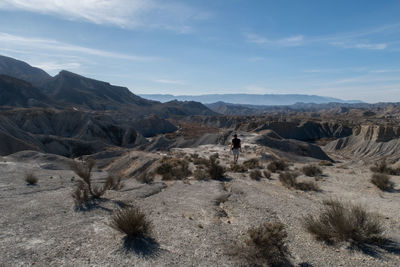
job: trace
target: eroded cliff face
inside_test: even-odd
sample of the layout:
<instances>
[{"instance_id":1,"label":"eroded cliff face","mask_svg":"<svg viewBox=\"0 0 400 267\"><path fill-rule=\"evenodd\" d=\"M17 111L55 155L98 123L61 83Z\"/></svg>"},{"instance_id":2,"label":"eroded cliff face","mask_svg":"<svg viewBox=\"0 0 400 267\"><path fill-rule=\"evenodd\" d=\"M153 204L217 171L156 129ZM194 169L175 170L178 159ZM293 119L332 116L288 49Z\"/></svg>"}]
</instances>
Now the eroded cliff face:
<instances>
[{"instance_id":1,"label":"eroded cliff face","mask_svg":"<svg viewBox=\"0 0 400 267\"><path fill-rule=\"evenodd\" d=\"M345 156L359 158L370 158L387 157L395 159L400 157L400 127L392 125L373 125L370 124L366 125L362 125L354 128L354 134L348 137L338 139L327 144L324 148L325 151L330 152L337 153Z\"/></svg>"}]
</instances>

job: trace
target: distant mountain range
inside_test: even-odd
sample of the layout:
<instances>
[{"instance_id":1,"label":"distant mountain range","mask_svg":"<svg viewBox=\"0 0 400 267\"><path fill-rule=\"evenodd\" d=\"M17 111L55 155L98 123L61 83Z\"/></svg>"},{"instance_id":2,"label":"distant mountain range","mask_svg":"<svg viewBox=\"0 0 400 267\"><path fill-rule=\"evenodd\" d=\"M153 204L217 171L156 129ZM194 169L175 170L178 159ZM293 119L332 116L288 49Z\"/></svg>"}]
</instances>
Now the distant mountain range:
<instances>
[{"instance_id":1,"label":"distant mountain range","mask_svg":"<svg viewBox=\"0 0 400 267\"><path fill-rule=\"evenodd\" d=\"M205 104L209 104L219 102L234 104L255 105L290 105L298 103L313 103L318 104L335 102L336 103L362 103L361 101L355 100L351 100L349 101L336 98L313 95L295 94L216 94L194 95L181 95L159 94L140 94L141 97L151 100L165 102L173 100L184 101L196 101Z\"/></svg>"}]
</instances>

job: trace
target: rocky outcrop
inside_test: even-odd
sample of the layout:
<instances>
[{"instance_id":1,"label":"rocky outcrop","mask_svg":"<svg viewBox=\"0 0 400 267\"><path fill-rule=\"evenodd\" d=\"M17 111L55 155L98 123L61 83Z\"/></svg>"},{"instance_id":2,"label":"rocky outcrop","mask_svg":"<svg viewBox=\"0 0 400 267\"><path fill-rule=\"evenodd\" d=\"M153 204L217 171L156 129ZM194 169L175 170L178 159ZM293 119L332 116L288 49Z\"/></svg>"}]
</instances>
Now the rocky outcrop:
<instances>
[{"instance_id":1,"label":"rocky outcrop","mask_svg":"<svg viewBox=\"0 0 400 267\"><path fill-rule=\"evenodd\" d=\"M327 144L324 148L325 151L341 154L345 156L362 158L373 157L381 157L400 158L400 126L380 125L362 125L354 129L354 134L348 137L338 139Z\"/></svg>"}]
</instances>

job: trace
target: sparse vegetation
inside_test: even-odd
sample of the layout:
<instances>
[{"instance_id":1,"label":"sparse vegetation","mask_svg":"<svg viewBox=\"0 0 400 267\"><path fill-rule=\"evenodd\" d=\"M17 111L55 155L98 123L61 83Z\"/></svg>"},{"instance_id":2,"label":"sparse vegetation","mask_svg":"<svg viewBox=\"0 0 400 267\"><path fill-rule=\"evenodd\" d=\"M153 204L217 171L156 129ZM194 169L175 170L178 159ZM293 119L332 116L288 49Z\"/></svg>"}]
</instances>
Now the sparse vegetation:
<instances>
[{"instance_id":1,"label":"sparse vegetation","mask_svg":"<svg viewBox=\"0 0 400 267\"><path fill-rule=\"evenodd\" d=\"M111 222L110 226L120 232L125 234L129 238L138 238L147 236L151 234L152 225L150 221L146 217L144 213L138 208L130 207L118 210L112 215Z\"/></svg>"},{"instance_id":2,"label":"sparse vegetation","mask_svg":"<svg viewBox=\"0 0 400 267\"><path fill-rule=\"evenodd\" d=\"M264 266L267 264L274 266L286 266L288 262L287 258L289 254L288 248L286 244L287 233L284 225L280 222L275 222L271 223L266 223L254 228L250 229L248 232L249 238L246 242L247 246L246 251L247 255L246 256L249 261L253 264L257 266Z\"/></svg>"},{"instance_id":3,"label":"sparse vegetation","mask_svg":"<svg viewBox=\"0 0 400 267\"><path fill-rule=\"evenodd\" d=\"M29 185L37 185L37 184L39 180L34 174L30 172L29 174L28 172L25 176L25 182Z\"/></svg>"},{"instance_id":4,"label":"sparse vegetation","mask_svg":"<svg viewBox=\"0 0 400 267\"><path fill-rule=\"evenodd\" d=\"M233 172L242 173L246 172L249 170L246 167L240 164L232 164L231 163L230 168L229 170Z\"/></svg>"},{"instance_id":5,"label":"sparse vegetation","mask_svg":"<svg viewBox=\"0 0 400 267\"><path fill-rule=\"evenodd\" d=\"M347 241L354 244L373 243L382 238L383 229L378 217L375 215L368 212L362 207L358 205L345 204L336 200L329 200L324 202L324 206L318 217L312 216L308 216L304 218L305 228L319 240L335 243L336 242Z\"/></svg>"},{"instance_id":6,"label":"sparse vegetation","mask_svg":"<svg viewBox=\"0 0 400 267\"><path fill-rule=\"evenodd\" d=\"M285 171L287 172L281 172L279 176L279 179L282 184L283 185L288 188L291 189L293 188L304 191L320 191L320 189L316 183L312 182L297 182L298 173L289 171Z\"/></svg>"},{"instance_id":7,"label":"sparse vegetation","mask_svg":"<svg viewBox=\"0 0 400 267\"><path fill-rule=\"evenodd\" d=\"M216 156L210 156L208 171L208 173L211 179L218 180L224 178L225 170L219 163Z\"/></svg>"},{"instance_id":8,"label":"sparse vegetation","mask_svg":"<svg viewBox=\"0 0 400 267\"><path fill-rule=\"evenodd\" d=\"M375 173L372 175L371 182L383 191L389 191L393 189L394 185L394 183L390 180L390 176L384 173Z\"/></svg>"},{"instance_id":9,"label":"sparse vegetation","mask_svg":"<svg viewBox=\"0 0 400 267\"><path fill-rule=\"evenodd\" d=\"M315 165L307 165L302 168L302 172L307 176L314 177L322 175L323 171L322 173L322 169Z\"/></svg>"},{"instance_id":10,"label":"sparse vegetation","mask_svg":"<svg viewBox=\"0 0 400 267\"><path fill-rule=\"evenodd\" d=\"M195 171L194 172L194 177L198 180L202 180L204 181L209 180L209 176L208 174L203 168L197 167Z\"/></svg>"},{"instance_id":11,"label":"sparse vegetation","mask_svg":"<svg viewBox=\"0 0 400 267\"><path fill-rule=\"evenodd\" d=\"M257 170L254 170L250 172L250 178L254 180L259 181L262 177L261 171Z\"/></svg>"},{"instance_id":12,"label":"sparse vegetation","mask_svg":"<svg viewBox=\"0 0 400 267\"><path fill-rule=\"evenodd\" d=\"M190 170L189 169L189 162L183 159L182 159L166 157L161 160L161 162L160 166L156 169L156 173L161 175L162 176L162 180L182 180L186 178L192 174Z\"/></svg>"},{"instance_id":13,"label":"sparse vegetation","mask_svg":"<svg viewBox=\"0 0 400 267\"><path fill-rule=\"evenodd\" d=\"M243 166L248 169L251 169L260 168L260 164L258 159L257 158L254 158L247 160L243 162Z\"/></svg>"},{"instance_id":14,"label":"sparse vegetation","mask_svg":"<svg viewBox=\"0 0 400 267\"><path fill-rule=\"evenodd\" d=\"M275 160L268 164L267 169L272 172L274 173L280 171L284 171L288 168L288 164L285 161L281 160Z\"/></svg>"},{"instance_id":15,"label":"sparse vegetation","mask_svg":"<svg viewBox=\"0 0 400 267\"><path fill-rule=\"evenodd\" d=\"M268 179L271 179L271 172L270 172L266 170L264 170L263 173L264 177Z\"/></svg>"},{"instance_id":16,"label":"sparse vegetation","mask_svg":"<svg viewBox=\"0 0 400 267\"><path fill-rule=\"evenodd\" d=\"M320 166L333 166L333 163L330 161L326 160L322 160L317 164Z\"/></svg>"},{"instance_id":17,"label":"sparse vegetation","mask_svg":"<svg viewBox=\"0 0 400 267\"><path fill-rule=\"evenodd\" d=\"M397 169L388 166L385 160L381 160L381 161L376 162L376 164L370 168L371 171L375 173L381 173L391 175L400 175L400 168L395 168Z\"/></svg>"},{"instance_id":18,"label":"sparse vegetation","mask_svg":"<svg viewBox=\"0 0 400 267\"><path fill-rule=\"evenodd\" d=\"M146 171L136 177L136 180L139 182L146 184L150 184L154 182L154 173L152 172L148 172Z\"/></svg>"},{"instance_id":19,"label":"sparse vegetation","mask_svg":"<svg viewBox=\"0 0 400 267\"><path fill-rule=\"evenodd\" d=\"M118 190L117 189L121 188L121 178L114 176L109 176L103 186L94 185L92 181L92 171L95 165L95 161L90 159L82 162L77 161L73 161L70 165L71 169L80 177L80 180L77 180L75 189L72 193L73 198L76 206L78 207L83 205L92 199L97 199L101 197L107 190L112 189Z\"/></svg>"}]
</instances>

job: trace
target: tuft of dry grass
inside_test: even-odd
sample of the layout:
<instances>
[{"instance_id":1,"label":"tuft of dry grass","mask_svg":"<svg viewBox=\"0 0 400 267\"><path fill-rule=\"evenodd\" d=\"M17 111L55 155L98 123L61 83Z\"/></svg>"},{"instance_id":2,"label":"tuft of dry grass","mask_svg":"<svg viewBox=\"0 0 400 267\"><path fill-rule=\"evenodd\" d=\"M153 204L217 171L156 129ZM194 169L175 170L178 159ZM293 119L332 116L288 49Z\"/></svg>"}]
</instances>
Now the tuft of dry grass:
<instances>
[{"instance_id":1,"label":"tuft of dry grass","mask_svg":"<svg viewBox=\"0 0 400 267\"><path fill-rule=\"evenodd\" d=\"M257 170L254 170L250 172L250 178L254 180L259 181L262 177L261 171Z\"/></svg>"},{"instance_id":2,"label":"tuft of dry grass","mask_svg":"<svg viewBox=\"0 0 400 267\"><path fill-rule=\"evenodd\" d=\"M29 185L37 185L37 184L39 180L32 172L30 172L26 174L25 177L25 182Z\"/></svg>"},{"instance_id":3,"label":"tuft of dry grass","mask_svg":"<svg viewBox=\"0 0 400 267\"><path fill-rule=\"evenodd\" d=\"M384 173L374 173L372 176L371 181L373 184L377 186L380 190L385 191L389 191L393 189L394 187L394 183L390 180L390 176Z\"/></svg>"},{"instance_id":4,"label":"tuft of dry grass","mask_svg":"<svg viewBox=\"0 0 400 267\"><path fill-rule=\"evenodd\" d=\"M251 228L248 232L249 238L250 239L246 240L247 248L245 248L246 253L245 257L253 264L257 266L265 266L265 264L273 266L287 266L288 262L287 257L288 259L289 251L286 243L287 241L287 233L284 225L280 222L273 222L271 223L264 223L257 227Z\"/></svg>"},{"instance_id":5,"label":"tuft of dry grass","mask_svg":"<svg viewBox=\"0 0 400 267\"><path fill-rule=\"evenodd\" d=\"M252 158L252 159L247 160L243 162L243 166L248 169L254 169L259 168L261 167L259 161L260 160L256 158Z\"/></svg>"},{"instance_id":6,"label":"tuft of dry grass","mask_svg":"<svg viewBox=\"0 0 400 267\"><path fill-rule=\"evenodd\" d=\"M271 162L270 162L267 167L268 170L274 173L280 171L284 171L288 168L288 164L285 161L281 160L276 160Z\"/></svg>"},{"instance_id":7,"label":"tuft of dry grass","mask_svg":"<svg viewBox=\"0 0 400 267\"><path fill-rule=\"evenodd\" d=\"M116 230L124 234L129 238L138 238L147 236L151 234L152 226L151 222L147 219L145 214L138 208L128 207L129 208L120 209L115 212L114 213L111 218L111 222L110 226Z\"/></svg>"},{"instance_id":8,"label":"tuft of dry grass","mask_svg":"<svg viewBox=\"0 0 400 267\"><path fill-rule=\"evenodd\" d=\"M287 172L281 172L279 176L279 179L282 184L286 187L290 189L292 189L292 188L304 191L317 191L315 192L321 191L319 187L316 183L312 182L297 182L298 173L289 171L285 171Z\"/></svg>"},{"instance_id":9,"label":"tuft of dry grass","mask_svg":"<svg viewBox=\"0 0 400 267\"><path fill-rule=\"evenodd\" d=\"M271 172L270 172L266 170L264 170L263 173L264 177L268 179L271 179Z\"/></svg>"},{"instance_id":10,"label":"tuft of dry grass","mask_svg":"<svg viewBox=\"0 0 400 267\"><path fill-rule=\"evenodd\" d=\"M322 175L323 171L322 173L322 169L315 165L307 165L302 168L302 172L307 176L314 177Z\"/></svg>"},{"instance_id":11,"label":"tuft of dry grass","mask_svg":"<svg viewBox=\"0 0 400 267\"><path fill-rule=\"evenodd\" d=\"M225 170L220 164L219 166L219 161L216 159L219 158L215 155L211 156L210 156L208 169L208 173L211 179L218 180L220 180L224 178Z\"/></svg>"},{"instance_id":12,"label":"tuft of dry grass","mask_svg":"<svg viewBox=\"0 0 400 267\"><path fill-rule=\"evenodd\" d=\"M400 175L400 168L397 168L395 169L388 166L385 160L383 160L375 163L375 165L370 168L371 171L375 173L379 173L391 175Z\"/></svg>"},{"instance_id":13,"label":"tuft of dry grass","mask_svg":"<svg viewBox=\"0 0 400 267\"><path fill-rule=\"evenodd\" d=\"M320 166L333 166L333 163L330 161L326 160L322 160L317 164Z\"/></svg>"},{"instance_id":14,"label":"tuft of dry grass","mask_svg":"<svg viewBox=\"0 0 400 267\"><path fill-rule=\"evenodd\" d=\"M343 203L336 200L324 201L324 205L318 216L310 216L304 217L304 227L319 240L334 243L343 241L347 241L355 244L372 243L382 239L383 228L378 216L368 212L360 205L353 205L349 203Z\"/></svg>"}]
</instances>

